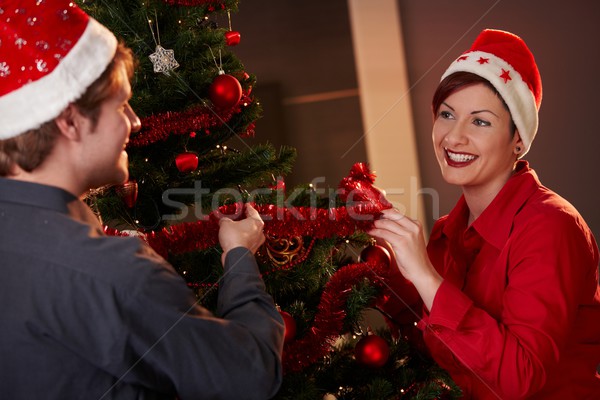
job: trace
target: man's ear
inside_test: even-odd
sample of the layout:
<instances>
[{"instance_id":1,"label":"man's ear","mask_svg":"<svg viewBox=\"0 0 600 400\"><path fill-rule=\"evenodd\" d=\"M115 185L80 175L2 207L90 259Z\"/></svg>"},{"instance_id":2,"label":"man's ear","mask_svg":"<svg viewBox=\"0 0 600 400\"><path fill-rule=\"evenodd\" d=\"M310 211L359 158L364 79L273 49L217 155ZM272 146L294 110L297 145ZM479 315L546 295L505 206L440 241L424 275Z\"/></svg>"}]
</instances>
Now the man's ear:
<instances>
[{"instance_id":1,"label":"man's ear","mask_svg":"<svg viewBox=\"0 0 600 400\"><path fill-rule=\"evenodd\" d=\"M62 135L70 140L74 140L78 141L80 138L82 123L84 118L75 105L70 104L55 118L55 122Z\"/></svg>"}]
</instances>

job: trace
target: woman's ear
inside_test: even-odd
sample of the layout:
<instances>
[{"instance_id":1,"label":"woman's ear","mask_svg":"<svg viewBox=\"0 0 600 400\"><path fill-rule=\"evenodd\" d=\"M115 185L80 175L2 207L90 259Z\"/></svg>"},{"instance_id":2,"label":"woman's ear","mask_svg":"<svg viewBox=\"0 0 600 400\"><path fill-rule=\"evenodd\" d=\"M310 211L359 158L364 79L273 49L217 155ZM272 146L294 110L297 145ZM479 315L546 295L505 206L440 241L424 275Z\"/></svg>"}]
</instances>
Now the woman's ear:
<instances>
[{"instance_id":1,"label":"woman's ear","mask_svg":"<svg viewBox=\"0 0 600 400\"><path fill-rule=\"evenodd\" d=\"M75 105L69 104L55 119L56 125L64 137L70 140L74 140L78 141L80 138L82 122L84 117L79 111Z\"/></svg>"},{"instance_id":2,"label":"woman's ear","mask_svg":"<svg viewBox=\"0 0 600 400\"><path fill-rule=\"evenodd\" d=\"M518 157L520 157L523 152L525 151L525 147L518 131L519 130L515 130L515 133L513 139L513 150L514 154Z\"/></svg>"}]
</instances>

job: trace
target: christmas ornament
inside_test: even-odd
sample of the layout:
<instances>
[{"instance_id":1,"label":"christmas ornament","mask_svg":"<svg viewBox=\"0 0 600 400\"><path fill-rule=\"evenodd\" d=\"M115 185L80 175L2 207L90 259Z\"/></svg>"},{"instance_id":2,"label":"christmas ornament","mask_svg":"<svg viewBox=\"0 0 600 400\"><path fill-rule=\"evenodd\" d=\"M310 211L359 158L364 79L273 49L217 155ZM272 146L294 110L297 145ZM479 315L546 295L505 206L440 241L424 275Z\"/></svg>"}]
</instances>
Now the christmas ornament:
<instances>
[{"instance_id":1,"label":"christmas ornament","mask_svg":"<svg viewBox=\"0 0 600 400\"><path fill-rule=\"evenodd\" d=\"M378 368L382 367L388 360L390 353L390 349L388 343L382 338L376 335L373 334L365 336L355 345L355 357L358 363L367 367Z\"/></svg>"},{"instance_id":2,"label":"christmas ornament","mask_svg":"<svg viewBox=\"0 0 600 400\"><path fill-rule=\"evenodd\" d=\"M241 38L241 34L237 31L227 31L225 34L225 40L227 45L230 46L235 46L240 43Z\"/></svg>"},{"instance_id":3,"label":"christmas ornament","mask_svg":"<svg viewBox=\"0 0 600 400\"><path fill-rule=\"evenodd\" d=\"M180 172L184 173L191 172L197 169L199 160L197 154L190 152L186 152L177 155L175 161L177 167Z\"/></svg>"},{"instance_id":4,"label":"christmas ornament","mask_svg":"<svg viewBox=\"0 0 600 400\"><path fill-rule=\"evenodd\" d=\"M232 30L231 19L230 11L228 9L227 13L229 25L229 31L225 33L225 37L226 43L229 46L234 46L238 44L239 44L241 37L240 33Z\"/></svg>"},{"instance_id":5,"label":"christmas ornament","mask_svg":"<svg viewBox=\"0 0 600 400\"><path fill-rule=\"evenodd\" d=\"M375 174L371 172L366 163L355 163L351 169L350 174L341 181L338 187L340 199L345 202L358 202L357 204L363 203L365 206L372 205L386 209L394 207L385 197L381 191L373 185L375 178Z\"/></svg>"},{"instance_id":6,"label":"christmas ornament","mask_svg":"<svg viewBox=\"0 0 600 400\"><path fill-rule=\"evenodd\" d=\"M297 331L296 323L295 319L289 313L284 311L280 311L280 313L284 321L285 330L284 337L284 342L288 342L294 339L296 335L296 329Z\"/></svg>"},{"instance_id":7,"label":"christmas ornament","mask_svg":"<svg viewBox=\"0 0 600 400\"><path fill-rule=\"evenodd\" d=\"M267 234L265 242L265 247L270 260L273 265L277 266L289 264L296 259L302 257L304 248L304 242L302 237L300 236L289 238L278 238Z\"/></svg>"},{"instance_id":8,"label":"christmas ornament","mask_svg":"<svg viewBox=\"0 0 600 400\"><path fill-rule=\"evenodd\" d=\"M221 70L218 75L214 80L209 89L209 95L212 102L215 106L226 109L234 107L240 101L242 94L242 88L240 82L234 77L225 73Z\"/></svg>"},{"instance_id":9,"label":"christmas ornament","mask_svg":"<svg viewBox=\"0 0 600 400\"><path fill-rule=\"evenodd\" d=\"M246 72L244 71L240 71L233 74L240 82L243 82L249 79L250 77L250 75ZM246 93L249 94L251 93Z\"/></svg>"},{"instance_id":10,"label":"christmas ornament","mask_svg":"<svg viewBox=\"0 0 600 400\"><path fill-rule=\"evenodd\" d=\"M117 194L123 201L128 208L133 208L137 201L138 191L138 184L135 180L131 180L123 184L115 186L115 190Z\"/></svg>"},{"instance_id":11,"label":"christmas ornament","mask_svg":"<svg viewBox=\"0 0 600 400\"><path fill-rule=\"evenodd\" d=\"M283 177L281 177L275 178L273 175L273 178L274 184L270 186L271 189L277 191L281 191L285 196L286 184L284 180Z\"/></svg>"},{"instance_id":12,"label":"christmas ornament","mask_svg":"<svg viewBox=\"0 0 600 400\"><path fill-rule=\"evenodd\" d=\"M385 268L389 268L391 264L391 257L389 251L385 247L378 245L371 245L364 248L361 252L359 258L359 262L366 262L378 264L385 266Z\"/></svg>"},{"instance_id":13,"label":"christmas ornament","mask_svg":"<svg viewBox=\"0 0 600 400\"><path fill-rule=\"evenodd\" d=\"M149 56L154 68L154 72L159 73L163 73L169 76L169 72L179 67L179 65L174 56L174 50L166 49L159 45L157 45L154 53Z\"/></svg>"},{"instance_id":14,"label":"christmas ornament","mask_svg":"<svg viewBox=\"0 0 600 400\"><path fill-rule=\"evenodd\" d=\"M153 65L154 73L163 73L167 75L172 71L176 69L179 65L175 59L173 50L163 48L160 43L160 36L158 24L156 20L156 37L152 25L152 21L148 18L148 23L150 27L155 44L156 44L155 53L151 54L149 57Z\"/></svg>"},{"instance_id":15,"label":"christmas ornament","mask_svg":"<svg viewBox=\"0 0 600 400\"><path fill-rule=\"evenodd\" d=\"M226 74L222 67L221 52L219 49L219 58L220 62L218 64L212 49L209 47L213 59L218 69L218 74L209 88L209 96L212 102L217 108L226 109L232 108L240 102L243 93L241 85L238 79L231 75Z\"/></svg>"}]
</instances>

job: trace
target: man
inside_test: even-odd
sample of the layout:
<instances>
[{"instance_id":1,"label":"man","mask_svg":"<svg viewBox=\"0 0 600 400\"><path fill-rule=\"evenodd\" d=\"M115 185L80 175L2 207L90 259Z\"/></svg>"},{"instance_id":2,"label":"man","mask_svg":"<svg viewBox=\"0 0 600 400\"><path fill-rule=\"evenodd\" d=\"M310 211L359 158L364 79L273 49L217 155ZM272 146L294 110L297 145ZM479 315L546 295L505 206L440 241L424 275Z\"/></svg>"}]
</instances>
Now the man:
<instances>
[{"instance_id":1,"label":"man","mask_svg":"<svg viewBox=\"0 0 600 400\"><path fill-rule=\"evenodd\" d=\"M97 218L80 199L90 188L126 182L128 175L126 146L130 132L140 130L140 121L127 102L131 96L132 54L104 27L66 0L0 0L0 276L0 392L3 398L18 399L267 399L275 394L281 382L281 352L283 344L283 324L270 296L266 293L253 254L264 240L261 218L251 206L246 209L247 218L238 222L222 219L218 238L223 249L224 275L220 283L217 316L198 305L194 296L170 265L137 238L105 237Z\"/></svg>"}]
</instances>

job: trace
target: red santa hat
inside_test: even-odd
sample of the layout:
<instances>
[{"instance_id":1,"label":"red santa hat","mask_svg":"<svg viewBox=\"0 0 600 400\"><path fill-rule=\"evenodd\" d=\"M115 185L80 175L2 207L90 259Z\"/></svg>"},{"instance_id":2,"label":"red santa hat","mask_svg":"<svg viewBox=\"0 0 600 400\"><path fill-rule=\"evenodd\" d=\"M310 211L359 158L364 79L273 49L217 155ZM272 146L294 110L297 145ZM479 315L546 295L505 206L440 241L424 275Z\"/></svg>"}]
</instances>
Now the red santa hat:
<instances>
[{"instance_id":1,"label":"red santa hat","mask_svg":"<svg viewBox=\"0 0 600 400\"><path fill-rule=\"evenodd\" d=\"M506 103L523 142L524 148L521 156L528 152L538 129L538 113L542 98L542 87L541 78L533 55L523 40L514 34L500 30L486 29L481 32L474 42L469 50L464 53L451 64L442 77L443 79L453 73L461 71L473 73L486 79L493 85Z\"/></svg>"},{"instance_id":2,"label":"red santa hat","mask_svg":"<svg viewBox=\"0 0 600 400\"><path fill-rule=\"evenodd\" d=\"M0 140L11 138L36 128L59 115L70 103L78 99L85 91L103 72L114 56L117 45L116 37L106 28L86 14L70 0L13 0L0 2Z\"/></svg>"}]
</instances>

